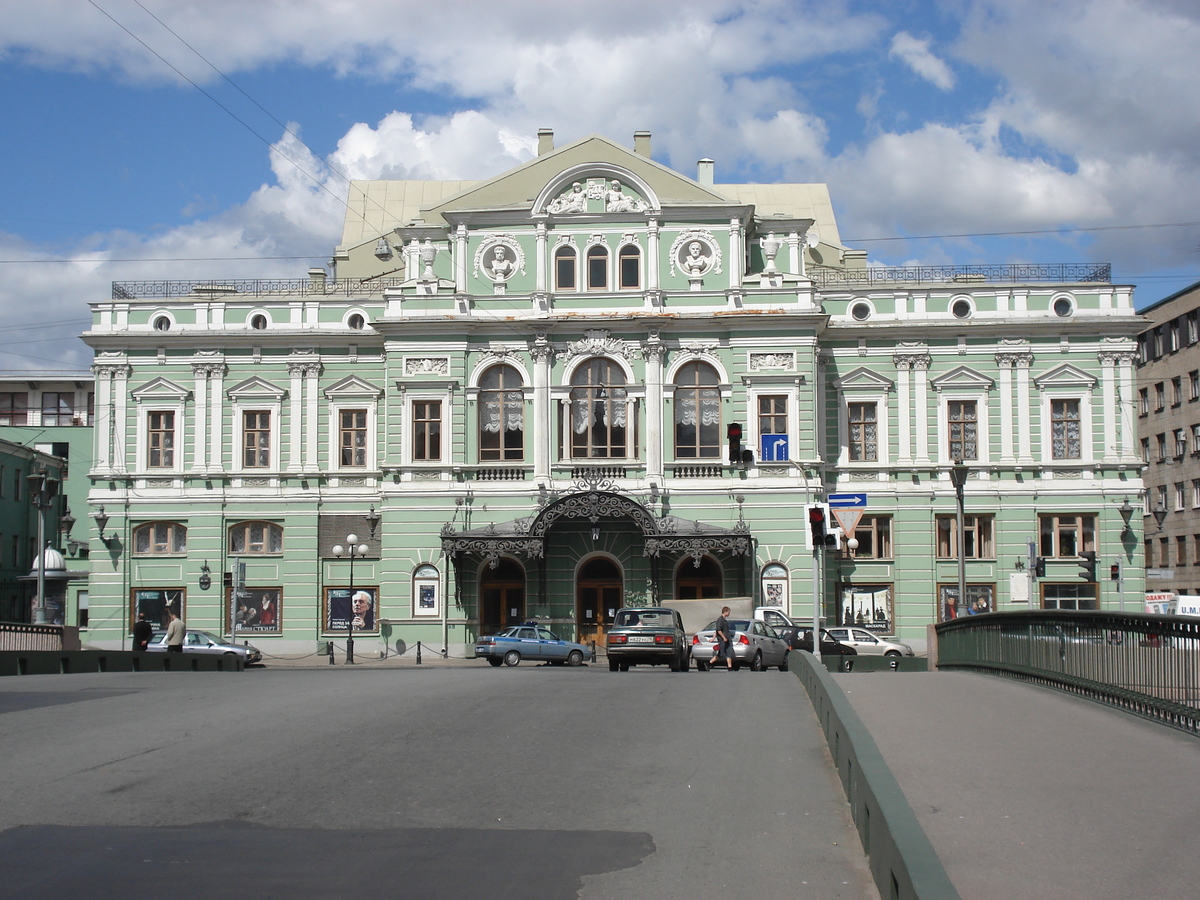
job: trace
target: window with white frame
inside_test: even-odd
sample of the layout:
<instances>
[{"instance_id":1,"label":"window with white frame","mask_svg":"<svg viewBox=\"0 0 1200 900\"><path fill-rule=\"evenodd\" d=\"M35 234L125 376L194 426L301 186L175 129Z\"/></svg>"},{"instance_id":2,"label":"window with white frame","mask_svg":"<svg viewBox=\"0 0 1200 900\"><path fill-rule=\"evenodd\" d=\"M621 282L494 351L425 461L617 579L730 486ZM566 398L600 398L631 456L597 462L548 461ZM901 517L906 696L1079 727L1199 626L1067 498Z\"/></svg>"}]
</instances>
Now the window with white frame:
<instances>
[{"instance_id":1,"label":"window with white frame","mask_svg":"<svg viewBox=\"0 0 1200 900\"><path fill-rule=\"evenodd\" d=\"M721 450L720 426L721 422L719 376L712 366L703 362L690 362L679 368L674 381L675 455L677 459L719 458Z\"/></svg>"},{"instance_id":2,"label":"window with white frame","mask_svg":"<svg viewBox=\"0 0 1200 900\"><path fill-rule=\"evenodd\" d=\"M785 462L790 456L790 440L788 430L789 417L788 413L789 399L785 394L759 394L755 399L758 416L758 434L760 458L764 462Z\"/></svg>"},{"instance_id":3,"label":"window with white frame","mask_svg":"<svg viewBox=\"0 0 1200 900\"><path fill-rule=\"evenodd\" d=\"M578 281L577 276L577 252L574 246L566 244L556 248L554 256L555 290L561 292L577 290Z\"/></svg>"},{"instance_id":4,"label":"window with white frame","mask_svg":"<svg viewBox=\"0 0 1200 900\"><path fill-rule=\"evenodd\" d=\"M1176 407L1181 405L1183 401L1182 376L1177 376L1172 379L1172 406Z\"/></svg>"},{"instance_id":5,"label":"window with white frame","mask_svg":"<svg viewBox=\"0 0 1200 900\"><path fill-rule=\"evenodd\" d=\"M422 564L415 569L412 577L413 603L412 613L414 617L435 617L440 615L440 582L438 568L428 564Z\"/></svg>"},{"instance_id":6,"label":"window with white frame","mask_svg":"<svg viewBox=\"0 0 1200 900\"><path fill-rule=\"evenodd\" d=\"M342 409L338 411L340 466L344 468L366 467L367 463L368 435L368 411L364 409Z\"/></svg>"},{"instance_id":7,"label":"window with white frame","mask_svg":"<svg viewBox=\"0 0 1200 900\"><path fill-rule=\"evenodd\" d=\"M586 256L587 290L608 290L608 263L609 257L608 248L603 245L594 245L588 248Z\"/></svg>"},{"instance_id":8,"label":"window with white frame","mask_svg":"<svg viewBox=\"0 0 1200 900\"><path fill-rule=\"evenodd\" d=\"M413 399L412 404L412 460L423 462L438 461L442 459L442 400Z\"/></svg>"},{"instance_id":9,"label":"window with white frame","mask_svg":"<svg viewBox=\"0 0 1200 900\"><path fill-rule=\"evenodd\" d=\"M1080 459L1082 454L1080 403L1079 399L1053 399L1051 403L1051 454L1053 459Z\"/></svg>"},{"instance_id":10,"label":"window with white frame","mask_svg":"<svg viewBox=\"0 0 1200 900\"><path fill-rule=\"evenodd\" d=\"M780 563L771 563L763 567L761 579L762 596L761 605L765 607L788 610L790 594L788 569Z\"/></svg>"},{"instance_id":11,"label":"window with white frame","mask_svg":"<svg viewBox=\"0 0 1200 900\"><path fill-rule=\"evenodd\" d=\"M175 468L175 411L148 411L146 419L147 424L146 437L146 459L148 468Z\"/></svg>"},{"instance_id":12,"label":"window with white frame","mask_svg":"<svg viewBox=\"0 0 1200 900\"><path fill-rule=\"evenodd\" d=\"M271 412L263 410L245 410L243 414L243 468L268 468L271 464Z\"/></svg>"},{"instance_id":13,"label":"window with white frame","mask_svg":"<svg viewBox=\"0 0 1200 900\"><path fill-rule=\"evenodd\" d=\"M1187 337L1187 341L1189 345L1197 343L1200 339L1200 318L1197 311L1193 310L1187 314L1186 319Z\"/></svg>"},{"instance_id":14,"label":"window with white frame","mask_svg":"<svg viewBox=\"0 0 1200 900\"><path fill-rule=\"evenodd\" d=\"M625 372L614 361L597 356L584 362L572 373L569 400L569 451L572 458L623 458L627 457L629 402L627 394Z\"/></svg>"},{"instance_id":15,"label":"window with white frame","mask_svg":"<svg viewBox=\"0 0 1200 900\"><path fill-rule=\"evenodd\" d=\"M623 290L636 290L641 288L641 250L636 244L625 244L618 251L618 280L619 288Z\"/></svg>"},{"instance_id":16,"label":"window with white frame","mask_svg":"<svg viewBox=\"0 0 1200 900\"><path fill-rule=\"evenodd\" d=\"M1144 388L1139 391L1139 415L1148 415L1149 411L1149 392L1148 388Z\"/></svg>"},{"instance_id":17,"label":"window with white frame","mask_svg":"<svg viewBox=\"0 0 1200 900\"><path fill-rule=\"evenodd\" d=\"M133 541L133 554L138 555L175 555L187 553L186 535L188 529L178 522L161 521L149 523L139 526L134 530Z\"/></svg>"},{"instance_id":18,"label":"window with white frame","mask_svg":"<svg viewBox=\"0 0 1200 900\"><path fill-rule=\"evenodd\" d=\"M947 402L948 450L950 459L973 460L978 458L978 423L977 402L973 400L951 400Z\"/></svg>"},{"instance_id":19,"label":"window with white frame","mask_svg":"<svg viewBox=\"0 0 1200 900\"><path fill-rule=\"evenodd\" d=\"M1186 496L1185 495L1185 483L1181 482L1174 483L1174 490L1175 504L1174 509L1181 512L1185 507Z\"/></svg>"},{"instance_id":20,"label":"window with white frame","mask_svg":"<svg viewBox=\"0 0 1200 900\"><path fill-rule=\"evenodd\" d=\"M1149 438L1141 438L1142 454L1142 458L1144 462L1148 463L1151 461L1150 442Z\"/></svg>"},{"instance_id":21,"label":"window with white frame","mask_svg":"<svg viewBox=\"0 0 1200 900\"><path fill-rule=\"evenodd\" d=\"M1162 411L1165 407L1165 382L1159 382L1154 385L1155 393L1155 411Z\"/></svg>"},{"instance_id":22,"label":"window with white frame","mask_svg":"<svg viewBox=\"0 0 1200 900\"><path fill-rule=\"evenodd\" d=\"M259 521L246 521L230 526L228 530L228 550L233 555L272 555L282 553L283 528L274 523Z\"/></svg>"},{"instance_id":23,"label":"window with white frame","mask_svg":"<svg viewBox=\"0 0 1200 900\"><path fill-rule=\"evenodd\" d=\"M856 462L873 462L878 460L877 404L873 402L848 402L847 407L847 428L849 459Z\"/></svg>"},{"instance_id":24,"label":"window with white frame","mask_svg":"<svg viewBox=\"0 0 1200 900\"><path fill-rule=\"evenodd\" d=\"M1181 458L1186 455L1187 449L1187 442L1186 433L1183 428L1173 430L1174 457Z\"/></svg>"},{"instance_id":25,"label":"window with white frame","mask_svg":"<svg viewBox=\"0 0 1200 900\"><path fill-rule=\"evenodd\" d=\"M1168 488L1164 485L1160 485L1156 487L1155 496L1156 496L1154 509L1159 510L1167 510Z\"/></svg>"},{"instance_id":26,"label":"window with white frame","mask_svg":"<svg viewBox=\"0 0 1200 900\"><path fill-rule=\"evenodd\" d=\"M508 365L495 365L486 370L481 378L477 405L479 421L479 456L481 461L518 461L523 459L524 413L524 398L522 377L515 367Z\"/></svg>"},{"instance_id":27,"label":"window with white frame","mask_svg":"<svg viewBox=\"0 0 1200 900\"><path fill-rule=\"evenodd\" d=\"M1167 441L1165 433L1159 433L1156 437L1159 461L1164 461L1167 457Z\"/></svg>"},{"instance_id":28,"label":"window with white frame","mask_svg":"<svg viewBox=\"0 0 1200 900\"><path fill-rule=\"evenodd\" d=\"M1200 370L1191 370L1188 375L1189 381L1189 402L1192 401L1200 400Z\"/></svg>"},{"instance_id":29,"label":"window with white frame","mask_svg":"<svg viewBox=\"0 0 1200 900\"><path fill-rule=\"evenodd\" d=\"M1200 451L1200 424L1195 424L1191 427L1191 431L1193 452Z\"/></svg>"}]
</instances>

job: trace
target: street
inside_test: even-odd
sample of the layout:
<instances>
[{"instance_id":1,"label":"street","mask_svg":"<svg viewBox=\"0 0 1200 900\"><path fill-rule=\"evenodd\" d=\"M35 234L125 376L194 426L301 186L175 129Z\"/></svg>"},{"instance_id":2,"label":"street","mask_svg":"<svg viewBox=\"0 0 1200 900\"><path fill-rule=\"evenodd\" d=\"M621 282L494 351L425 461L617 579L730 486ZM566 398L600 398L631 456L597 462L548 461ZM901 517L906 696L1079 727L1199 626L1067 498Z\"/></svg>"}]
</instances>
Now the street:
<instances>
[{"instance_id":1,"label":"street","mask_svg":"<svg viewBox=\"0 0 1200 900\"><path fill-rule=\"evenodd\" d=\"M758 896L877 898L809 702L791 673L670 673L660 666L610 674L604 666L500 668L466 665L399 669L257 669L239 673L162 673L11 677L0 680L0 852L6 863L6 892L28 898L125 893L148 896L329 898L379 892L388 897L659 898Z\"/></svg>"}]
</instances>

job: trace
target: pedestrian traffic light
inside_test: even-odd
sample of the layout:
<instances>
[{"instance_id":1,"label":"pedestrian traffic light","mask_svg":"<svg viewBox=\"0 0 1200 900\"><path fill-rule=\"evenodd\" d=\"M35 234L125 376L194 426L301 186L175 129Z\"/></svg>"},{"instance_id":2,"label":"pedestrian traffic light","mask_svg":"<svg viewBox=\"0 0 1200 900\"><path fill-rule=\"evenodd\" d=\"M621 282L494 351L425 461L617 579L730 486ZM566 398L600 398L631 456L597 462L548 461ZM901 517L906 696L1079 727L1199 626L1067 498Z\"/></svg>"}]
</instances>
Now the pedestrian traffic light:
<instances>
[{"instance_id":1,"label":"pedestrian traffic light","mask_svg":"<svg viewBox=\"0 0 1200 900\"><path fill-rule=\"evenodd\" d=\"M1121 577L1121 565L1119 561L1114 563L1110 567L1110 578L1114 581L1119 581Z\"/></svg>"},{"instance_id":2,"label":"pedestrian traffic light","mask_svg":"<svg viewBox=\"0 0 1200 900\"><path fill-rule=\"evenodd\" d=\"M729 444L729 459L730 465L741 465L743 461L742 458L742 438L743 432L741 423L730 423L727 427L727 436Z\"/></svg>"},{"instance_id":3,"label":"pedestrian traffic light","mask_svg":"<svg viewBox=\"0 0 1200 900\"><path fill-rule=\"evenodd\" d=\"M807 509L811 540L811 549L824 548L826 543L827 529L827 518L826 507L822 504L809 505Z\"/></svg>"},{"instance_id":4,"label":"pedestrian traffic light","mask_svg":"<svg viewBox=\"0 0 1200 900\"><path fill-rule=\"evenodd\" d=\"M1034 571L1035 578L1044 578L1046 574L1046 560L1041 557L1037 557L1035 562Z\"/></svg>"},{"instance_id":5,"label":"pedestrian traffic light","mask_svg":"<svg viewBox=\"0 0 1200 900\"><path fill-rule=\"evenodd\" d=\"M1097 568L1096 553L1093 551L1082 551L1079 555L1081 560L1078 564L1083 571L1079 574L1087 582L1095 582L1097 579Z\"/></svg>"}]
</instances>

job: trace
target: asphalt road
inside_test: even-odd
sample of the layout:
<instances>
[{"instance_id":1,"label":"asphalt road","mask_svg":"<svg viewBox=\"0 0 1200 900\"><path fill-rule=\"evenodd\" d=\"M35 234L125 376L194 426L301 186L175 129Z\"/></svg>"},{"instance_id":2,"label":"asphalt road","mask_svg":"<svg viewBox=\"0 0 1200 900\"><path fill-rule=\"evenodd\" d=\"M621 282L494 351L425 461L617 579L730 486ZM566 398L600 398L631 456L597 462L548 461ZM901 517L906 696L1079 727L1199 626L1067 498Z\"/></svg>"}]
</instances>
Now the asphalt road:
<instances>
[{"instance_id":1,"label":"asphalt road","mask_svg":"<svg viewBox=\"0 0 1200 900\"><path fill-rule=\"evenodd\" d=\"M516 898L878 898L811 706L791 673L668 673L663 667L611 674L605 667L555 668L525 665L513 669L471 665L444 668L252 670L241 673L153 673L0 678L0 859L4 860L3 893L33 900L71 896L273 897Z\"/></svg>"}]
</instances>

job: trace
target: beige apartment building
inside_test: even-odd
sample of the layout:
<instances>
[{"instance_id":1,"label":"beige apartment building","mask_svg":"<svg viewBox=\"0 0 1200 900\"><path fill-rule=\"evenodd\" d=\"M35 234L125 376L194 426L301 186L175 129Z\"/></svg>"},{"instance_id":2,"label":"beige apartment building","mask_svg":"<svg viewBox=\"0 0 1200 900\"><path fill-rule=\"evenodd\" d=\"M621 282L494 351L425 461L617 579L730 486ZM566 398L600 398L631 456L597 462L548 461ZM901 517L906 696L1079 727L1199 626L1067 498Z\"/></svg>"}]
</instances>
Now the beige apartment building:
<instances>
[{"instance_id":1,"label":"beige apartment building","mask_svg":"<svg viewBox=\"0 0 1200 900\"><path fill-rule=\"evenodd\" d=\"M1200 281L1143 310L1149 325L1138 337L1138 426L1141 456L1145 465L1144 542L1147 592L1200 593Z\"/></svg>"}]
</instances>

